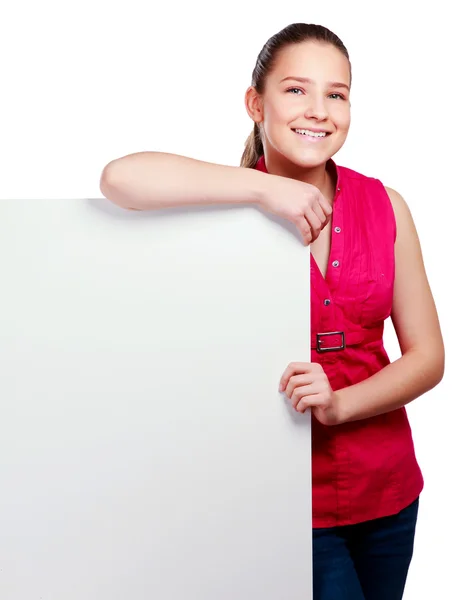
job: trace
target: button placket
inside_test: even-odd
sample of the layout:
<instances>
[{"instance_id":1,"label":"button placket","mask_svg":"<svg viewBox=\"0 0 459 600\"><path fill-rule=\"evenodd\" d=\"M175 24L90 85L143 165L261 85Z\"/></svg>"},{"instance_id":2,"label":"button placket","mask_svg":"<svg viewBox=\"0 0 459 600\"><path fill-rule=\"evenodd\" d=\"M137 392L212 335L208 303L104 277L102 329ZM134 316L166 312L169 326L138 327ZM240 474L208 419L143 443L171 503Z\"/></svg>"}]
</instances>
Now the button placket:
<instances>
[{"instance_id":1,"label":"button placket","mask_svg":"<svg viewBox=\"0 0 459 600\"><path fill-rule=\"evenodd\" d=\"M342 187L337 186L331 220L331 241L328 267L325 276L321 274L319 268L315 262L311 272L312 276L311 284L313 288L311 291L318 301L318 310L313 320L313 335L318 333L339 330L343 329L341 309L335 300L335 295L338 291L338 285L342 269L333 267L333 262L337 261L341 266L343 258L344 238L342 231L345 226L343 222L343 208ZM321 361L331 364L339 360L341 355L337 351L321 354Z\"/></svg>"},{"instance_id":2,"label":"button placket","mask_svg":"<svg viewBox=\"0 0 459 600\"><path fill-rule=\"evenodd\" d=\"M338 283L342 269L342 262L344 242L344 238L342 234L343 229L343 204L342 189L340 185L337 189L337 192L334 203L332 233L332 241L330 251L330 264L331 268L329 272L329 282L332 293L334 292L338 284Z\"/></svg>"}]
</instances>

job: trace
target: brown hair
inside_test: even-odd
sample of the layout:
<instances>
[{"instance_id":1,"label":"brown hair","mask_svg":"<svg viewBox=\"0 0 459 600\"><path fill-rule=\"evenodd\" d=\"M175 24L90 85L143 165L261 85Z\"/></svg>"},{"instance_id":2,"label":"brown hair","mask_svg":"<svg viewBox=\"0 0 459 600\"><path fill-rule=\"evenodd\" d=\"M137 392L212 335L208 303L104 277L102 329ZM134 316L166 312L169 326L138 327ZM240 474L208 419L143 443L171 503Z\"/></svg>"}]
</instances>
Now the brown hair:
<instances>
[{"instance_id":1,"label":"brown hair","mask_svg":"<svg viewBox=\"0 0 459 600\"><path fill-rule=\"evenodd\" d=\"M287 26L268 40L263 47L257 58L256 64L252 74L252 85L260 96L264 91L266 78L271 70L280 51L289 45L301 43L307 41L314 41L331 44L344 54L349 61L349 53L340 38L324 26L301 23L296 23ZM259 125L254 122L254 127L245 144L245 148L240 163L240 167L254 168L258 160L263 154L263 145Z\"/></svg>"}]
</instances>

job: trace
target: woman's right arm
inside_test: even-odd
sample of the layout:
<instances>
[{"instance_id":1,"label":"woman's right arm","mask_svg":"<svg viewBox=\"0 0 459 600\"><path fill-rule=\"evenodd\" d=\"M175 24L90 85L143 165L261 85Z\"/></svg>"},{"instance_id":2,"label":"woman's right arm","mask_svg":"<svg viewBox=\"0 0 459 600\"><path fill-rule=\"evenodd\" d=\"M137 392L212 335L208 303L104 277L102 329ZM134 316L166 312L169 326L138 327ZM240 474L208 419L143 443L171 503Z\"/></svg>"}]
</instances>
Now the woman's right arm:
<instances>
[{"instance_id":1,"label":"woman's right arm","mask_svg":"<svg viewBox=\"0 0 459 600\"><path fill-rule=\"evenodd\" d=\"M269 174L253 169L214 164L178 155L158 152L140 152L116 159L106 165L101 176L100 187L102 194L120 207L133 210L149 210L197 205L236 204L254 204L271 213L289 220L295 224L300 232L306 245L315 240L331 215L331 207L316 187L296 180Z\"/></svg>"},{"instance_id":2,"label":"woman's right arm","mask_svg":"<svg viewBox=\"0 0 459 600\"><path fill-rule=\"evenodd\" d=\"M209 163L178 155L156 152L143 152L129 155L113 161L106 166L102 174L100 187L103 195L123 208L145 210L196 205L205 205L225 203L253 203L257 204L261 202L266 181L266 174L255 170Z\"/></svg>"}]
</instances>

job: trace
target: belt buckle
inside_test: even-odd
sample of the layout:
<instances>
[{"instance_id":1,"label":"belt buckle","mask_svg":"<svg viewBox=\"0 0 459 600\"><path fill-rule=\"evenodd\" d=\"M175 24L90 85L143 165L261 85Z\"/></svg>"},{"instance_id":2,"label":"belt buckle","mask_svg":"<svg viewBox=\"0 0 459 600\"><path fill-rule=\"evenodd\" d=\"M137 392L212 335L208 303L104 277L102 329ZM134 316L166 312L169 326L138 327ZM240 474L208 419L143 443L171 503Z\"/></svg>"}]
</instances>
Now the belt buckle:
<instances>
[{"instance_id":1,"label":"belt buckle","mask_svg":"<svg viewBox=\"0 0 459 600\"><path fill-rule=\"evenodd\" d=\"M332 331L334 332L316 333L316 350L321 353L333 351L344 350L346 346L345 341L345 336L344 331ZM341 343L339 346L321 347L322 337L332 336L333 335L337 335L341 336Z\"/></svg>"}]
</instances>

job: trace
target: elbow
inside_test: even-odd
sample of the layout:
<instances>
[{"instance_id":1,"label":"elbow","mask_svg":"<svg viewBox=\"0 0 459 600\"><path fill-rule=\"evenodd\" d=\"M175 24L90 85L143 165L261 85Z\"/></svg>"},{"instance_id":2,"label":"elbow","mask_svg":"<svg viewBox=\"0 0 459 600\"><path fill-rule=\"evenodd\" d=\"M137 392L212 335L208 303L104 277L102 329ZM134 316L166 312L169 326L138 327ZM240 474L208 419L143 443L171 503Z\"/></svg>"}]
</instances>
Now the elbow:
<instances>
[{"instance_id":1,"label":"elbow","mask_svg":"<svg viewBox=\"0 0 459 600\"><path fill-rule=\"evenodd\" d=\"M445 368L445 350L443 340L441 335L440 335L436 345L433 347L435 348L431 355L432 371L433 387L439 384L442 380L444 376Z\"/></svg>"},{"instance_id":2,"label":"elbow","mask_svg":"<svg viewBox=\"0 0 459 600\"><path fill-rule=\"evenodd\" d=\"M437 386L442 380L444 376L445 368L445 360L444 351L442 351L440 356L434 362L432 377L433 381L433 387Z\"/></svg>"},{"instance_id":3,"label":"elbow","mask_svg":"<svg viewBox=\"0 0 459 600\"><path fill-rule=\"evenodd\" d=\"M101 175L99 185L102 195L109 200L120 207L129 210L144 210L142 204L138 197L138 181L141 177L142 173L136 177L134 172L136 164L135 159L129 156L113 160L105 166Z\"/></svg>"},{"instance_id":4,"label":"elbow","mask_svg":"<svg viewBox=\"0 0 459 600\"><path fill-rule=\"evenodd\" d=\"M118 160L114 160L106 165L101 175L99 187L103 196L115 204L123 208L129 209L130 207L127 202L126 194L123 191L123 178L120 166Z\"/></svg>"},{"instance_id":5,"label":"elbow","mask_svg":"<svg viewBox=\"0 0 459 600\"><path fill-rule=\"evenodd\" d=\"M426 356L424 358L424 376L427 389L429 390L437 386L442 381L445 370L445 355L443 346L441 346L432 351Z\"/></svg>"},{"instance_id":6,"label":"elbow","mask_svg":"<svg viewBox=\"0 0 459 600\"><path fill-rule=\"evenodd\" d=\"M156 156L160 153L148 152L139 152L116 159L106 165L101 175L100 182L100 190L106 198L122 208L130 210L143 210L157 208L158 204L157 198L159 194L157 187L156 178L152 175L158 172L158 163Z\"/></svg>"}]
</instances>

